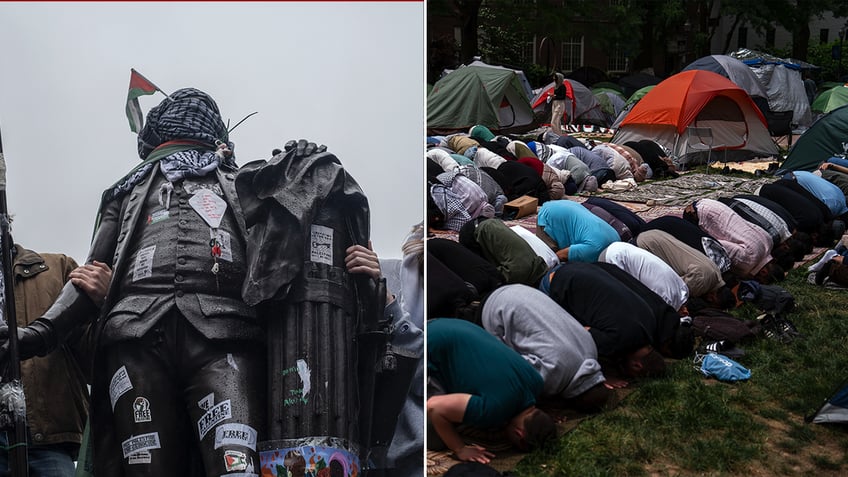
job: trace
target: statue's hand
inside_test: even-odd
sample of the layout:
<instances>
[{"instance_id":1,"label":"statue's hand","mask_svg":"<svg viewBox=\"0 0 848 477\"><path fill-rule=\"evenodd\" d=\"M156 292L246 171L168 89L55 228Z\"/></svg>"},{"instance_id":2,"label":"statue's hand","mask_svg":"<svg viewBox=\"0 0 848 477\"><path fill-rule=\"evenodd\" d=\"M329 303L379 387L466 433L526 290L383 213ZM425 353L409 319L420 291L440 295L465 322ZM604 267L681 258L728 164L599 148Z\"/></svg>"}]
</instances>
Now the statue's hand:
<instances>
[{"instance_id":1,"label":"statue's hand","mask_svg":"<svg viewBox=\"0 0 848 477\"><path fill-rule=\"evenodd\" d=\"M317 145L313 142L310 142L304 139L296 140L290 140L284 145L285 152L289 152L294 149L295 151L294 158L300 158L325 152L327 148L325 145Z\"/></svg>"},{"instance_id":2,"label":"statue's hand","mask_svg":"<svg viewBox=\"0 0 848 477\"><path fill-rule=\"evenodd\" d=\"M23 328L17 327L18 339L18 352L20 360L25 360L35 356L45 356L50 352L47 343L46 335L52 332L52 328L37 320L28 326ZM4 363L8 362L9 356L9 328L4 322L0 327L0 363Z\"/></svg>"}]
</instances>

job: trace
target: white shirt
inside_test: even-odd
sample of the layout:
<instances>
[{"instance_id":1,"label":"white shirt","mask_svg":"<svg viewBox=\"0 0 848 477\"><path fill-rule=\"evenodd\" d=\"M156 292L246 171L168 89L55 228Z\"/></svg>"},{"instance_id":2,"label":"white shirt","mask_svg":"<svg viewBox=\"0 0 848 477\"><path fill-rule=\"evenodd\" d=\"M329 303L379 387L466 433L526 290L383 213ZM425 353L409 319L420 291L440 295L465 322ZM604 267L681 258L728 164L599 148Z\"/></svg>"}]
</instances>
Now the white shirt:
<instances>
[{"instance_id":1,"label":"white shirt","mask_svg":"<svg viewBox=\"0 0 848 477\"><path fill-rule=\"evenodd\" d=\"M688 301L689 290L686 284L673 268L653 253L626 242L614 242L605 249L599 256L599 261L616 265L620 268L636 278L660 296L664 301L677 310Z\"/></svg>"}]
</instances>

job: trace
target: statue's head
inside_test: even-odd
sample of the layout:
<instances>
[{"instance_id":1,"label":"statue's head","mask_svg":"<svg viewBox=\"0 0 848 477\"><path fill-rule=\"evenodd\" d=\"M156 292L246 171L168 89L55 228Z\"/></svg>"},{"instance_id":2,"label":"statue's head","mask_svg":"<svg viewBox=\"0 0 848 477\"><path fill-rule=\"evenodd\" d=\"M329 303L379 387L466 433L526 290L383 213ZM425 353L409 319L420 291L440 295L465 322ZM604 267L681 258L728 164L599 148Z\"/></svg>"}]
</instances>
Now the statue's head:
<instances>
[{"instance_id":1,"label":"statue's head","mask_svg":"<svg viewBox=\"0 0 848 477\"><path fill-rule=\"evenodd\" d=\"M158 146L167 141L188 139L198 141L214 149L219 142L228 142L228 133L216 103L208 94L193 88L185 88L176 91L149 111L144 127L138 136L138 150L140 158L144 159Z\"/></svg>"}]
</instances>

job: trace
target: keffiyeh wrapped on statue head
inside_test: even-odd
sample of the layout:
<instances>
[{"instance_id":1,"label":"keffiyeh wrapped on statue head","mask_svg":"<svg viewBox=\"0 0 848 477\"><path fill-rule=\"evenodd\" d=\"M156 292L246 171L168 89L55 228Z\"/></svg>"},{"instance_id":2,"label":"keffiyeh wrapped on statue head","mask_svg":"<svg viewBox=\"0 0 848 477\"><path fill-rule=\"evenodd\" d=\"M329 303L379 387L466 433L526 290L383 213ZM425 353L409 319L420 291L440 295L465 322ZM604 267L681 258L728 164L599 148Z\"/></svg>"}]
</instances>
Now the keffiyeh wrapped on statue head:
<instances>
[{"instance_id":1,"label":"keffiyeh wrapped on statue head","mask_svg":"<svg viewBox=\"0 0 848 477\"><path fill-rule=\"evenodd\" d=\"M214 150L218 142L228 143L228 133L216 103L208 94L193 88L183 88L173 93L158 105L149 111L146 122L138 137L138 151L140 159L146 159L155 148L168 141L181 140L194 140L205 144Z\"/></svg>"}]
</instances>

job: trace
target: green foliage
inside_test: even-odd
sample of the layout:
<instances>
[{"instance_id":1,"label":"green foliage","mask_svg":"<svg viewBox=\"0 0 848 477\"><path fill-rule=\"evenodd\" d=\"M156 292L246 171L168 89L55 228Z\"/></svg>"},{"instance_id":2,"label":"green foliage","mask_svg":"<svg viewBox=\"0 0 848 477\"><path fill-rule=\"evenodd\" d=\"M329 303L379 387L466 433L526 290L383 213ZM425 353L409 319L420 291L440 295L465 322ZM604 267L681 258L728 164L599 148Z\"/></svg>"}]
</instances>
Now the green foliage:
<instances>
[{"instance_id":1,"label":"green foliage","mask_svg":"<svg viewBox=\"0 0 848 477\"><path fill-rule=\"evenodd\" d=\"M551 72L546 70L543 66L536 64L532 64L521 67L532 87L540 87L549 83L551 76Z\"/></svg>"},{"instance_id":2,"label":"green foliage","mask_svg":"<svg viewBox=\"0 0 848 477\"><path fill-rule=\"evenodd\" d=\"M514 19L517 12L514 4L510 5L503 5L499 2L489 2L484 4L479 10L480 40L480 50L486 62L523 68L526 62L522 57L523 45L533 40L533 33L519 22L510 22L510 18Z\"/></svg>"},{"instance_id":3,"label":"green foliage","mask_svg":"<svg viewBox=\"0 0 848 477\"><path fill-rule=\"evenodd\" d=\"M813 76L818 82L825 81L837 81L838 60L832 58L832 48L838 45L840 41L836 40L830 43L809 45L808 53L808 57L807 61L822 68ZM845 42L842 47L842 74L844 75L848 69L848 58L845 50L848 49L848 42Z\"/></svg>"}]
</instances>

